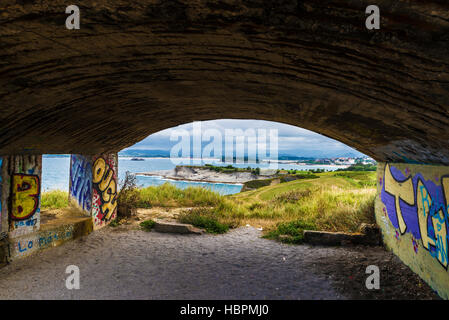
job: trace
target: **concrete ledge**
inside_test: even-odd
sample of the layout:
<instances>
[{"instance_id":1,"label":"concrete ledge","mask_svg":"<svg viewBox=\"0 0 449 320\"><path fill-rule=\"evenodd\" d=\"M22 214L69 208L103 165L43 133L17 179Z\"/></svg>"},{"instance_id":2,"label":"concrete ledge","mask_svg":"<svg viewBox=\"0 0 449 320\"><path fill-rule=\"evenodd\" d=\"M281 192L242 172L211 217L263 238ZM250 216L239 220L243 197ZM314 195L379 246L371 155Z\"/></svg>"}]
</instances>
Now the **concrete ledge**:
<instances>
[{"instance_id":1,"label":"concrete ledge","mask_svg":"<svg viewBox=\"0 0 449 320\"><path fill-rule=\"evenodd\" d=\"M172 221L158 220L156 220L153 229L154 231L164 233L190 234L203 234L204 230L192 226L192 225L188 224L184 224Z\"/></svg>"},{"instance_id":2,"label":"concrete ledge","mask_svg":"<svg viewBox=\"0 0 449 320\"><path fill-rule=\"evenodd\" d=\"M2 267L6 265L8 263L9 259L9 243L7 238L2 238L0 241L0 267Z\"/></svg>"},{"instance_id":3,"label":"concrete ledge","mask_svg":"<svg viewBox=\"0 0 449 320\"><path fill-rule=\"evenodd\" d=\"M360 243L363 236L362 234L353 234L337 232L314 231L310 230L304 230L304 242L312 244L323 245L337 246L352 243Z\"/></svg>"},{"instance_id":4,"label":"concrete ledge","mask_svg":"<svg viewBox=\"0 0 449 320\"><path fill-rule=\"evenodd\" d=\"M380 232L378 227L374 225L362 224L360 228L360 233L327 232L323 231L304 230L304 242L310 244L321 245L336 246L352 244L355 245L380 245L381 241L381 237Z\"/></svg>"},{"instance_id":5,"label":"concrete ledge","mask_svg":"<svg viewBox=\"0 0 449 320\"><path fill-rule=\"evenodd\" d=\"M72 240L88 234L93 231L93 223L92 218L89 217L85 218L81 218L77 219L72 222L65 222L64 224L42 225L40 231L8 239L9 244L10 258L12 260L27 256L40 250L58 246L70 240Z\"/></svg>"}]
</instances>

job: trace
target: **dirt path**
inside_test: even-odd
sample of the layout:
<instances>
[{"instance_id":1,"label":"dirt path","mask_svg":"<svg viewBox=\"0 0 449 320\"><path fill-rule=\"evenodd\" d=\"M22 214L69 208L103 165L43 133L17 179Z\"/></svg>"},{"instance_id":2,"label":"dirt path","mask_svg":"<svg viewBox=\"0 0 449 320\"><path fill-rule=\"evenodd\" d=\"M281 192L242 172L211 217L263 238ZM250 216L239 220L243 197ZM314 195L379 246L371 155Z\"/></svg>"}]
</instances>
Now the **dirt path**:
<instances>
[{"instance_id":1,"label":"dirt path","mask_svg":"<svg viewBox=\"0 0 449 320\"><path fill-rule=\"evenodd\" d=\"M287 245L260 238L260 231L250 227L236 229L224 235L174 235L107 227L86 237L17 261L0 271L0 299L336 299L369 298L399 299L404 298L437 298L429 288L394 256L381 248L354 247L350 248L333 248ZM375 263L381 268L381 290L370 291L365 288L365 267ZM81 290L67 290L65 286L65 268L69 265L77 265L80 269Z\"/></svg>"}]
</instances>

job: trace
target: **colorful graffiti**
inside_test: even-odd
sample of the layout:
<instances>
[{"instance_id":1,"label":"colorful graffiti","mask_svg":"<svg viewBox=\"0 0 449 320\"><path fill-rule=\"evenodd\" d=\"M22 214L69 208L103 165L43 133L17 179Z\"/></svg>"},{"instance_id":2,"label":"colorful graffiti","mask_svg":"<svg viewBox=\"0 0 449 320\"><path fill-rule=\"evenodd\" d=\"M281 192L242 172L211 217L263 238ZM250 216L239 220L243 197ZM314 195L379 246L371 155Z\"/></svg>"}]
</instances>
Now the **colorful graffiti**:
<instances>
[{"instance_id":1,"label":"colorful graffiti","mask_svg":"<svg viewBox=\"0 0 449 320\"><path fill-rule=\"evenodd\" d=\"M71 197L75 199L83 210L90 212L92 205L92 170L91 159L87 157L80 155L72 155L71 158L70 183L70 193Z\"/></svg>"},{"instance_id":2,"label":"colorful graffiti","mask_svg":"<svg viewBox=\"0 0 449 320\"><path fill-rule=\"evenodd\" d=\"M42 155L16 155L3 158L3 168L2 173L3 185L2 196L8 204L7 209L3 211L7 213L10 237L15 237L32 232L39 228L40 222L40 195L41 189Z\"/></svg>"},{"instance_id":3,"label":"colorful graffiti","mask_svg":"<svg viewBox=\"0 0 449 320\"><path fill-rule=\"evenodd\" d=\"M410 232L413 236L412 241L413 249L417 254L418 250L417 244L419 240L421 244L446 270L448 266L448 234L447 229L449 225L448 220L449 182L449 175L437 176L426 178L422 173L411 174L411 172L407 167L403 172L395 167L388 164L385 167L385 172L382 185L381 195L381 199L386 209L385 215L388 216L391 223L396 230L398 240L400 240L400 236Z\"/></svg>"},{"instance_id":4,"label":"colorful graffiti","mask_svg":"<svg viewBox=\"0 0 449 320\"><path fill-rule=\"evenodd\" d=\"M92 174L92 180L94 189L92 211L96 226L104 224L104 222L114 218L117 205L117 178L115 170L115 158L113 156L107 158L99 157L94 162Z\"/></svg>"},{"instance_id":5,"label":"colorful graffiti","mask_svg":"<svg viewBox=\"0 0 449 320\"><path fill-rule=\"evenodd\" d=\"M40 185L40 181L39 176L30 174L20 174L13 174L11 179L12 183L11 218L13 220L25 220L31 217L35 214L39 207Z\"/></svg>"}]
</instances>

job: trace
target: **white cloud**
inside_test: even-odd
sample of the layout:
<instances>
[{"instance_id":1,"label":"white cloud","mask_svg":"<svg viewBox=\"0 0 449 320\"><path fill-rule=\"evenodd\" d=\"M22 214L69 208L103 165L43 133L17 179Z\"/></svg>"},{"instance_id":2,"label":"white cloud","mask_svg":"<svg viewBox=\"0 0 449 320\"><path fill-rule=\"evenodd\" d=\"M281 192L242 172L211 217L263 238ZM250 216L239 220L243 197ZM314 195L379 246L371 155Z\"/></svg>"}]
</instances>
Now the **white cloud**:
<instances>
[{"instance_id":1,"label":"white cloud","mask_svg":"<svg viewBox=\"0 0 449 320\"><path fill-rule=\"evenodd\" d=\"M216 129L222 132L223 136L226 129L242 129L244 132L247 128L260 129L277 129L279 140L279 153L300 156L325 157L344 156L349 154L358 155L362 155L361 153L346 145L337 141L323 136L317 133L301 128L285 124L274 122L258 120L238 120L225 119L221 120L201 121L201 126L202 132L208 129ZM128 149L169 150L177 142L170 142L170 136L173 129L182 129L187 130L192 133L194 124L190 123L167 129L151 135Z\"/></svg>"}]
</instances>

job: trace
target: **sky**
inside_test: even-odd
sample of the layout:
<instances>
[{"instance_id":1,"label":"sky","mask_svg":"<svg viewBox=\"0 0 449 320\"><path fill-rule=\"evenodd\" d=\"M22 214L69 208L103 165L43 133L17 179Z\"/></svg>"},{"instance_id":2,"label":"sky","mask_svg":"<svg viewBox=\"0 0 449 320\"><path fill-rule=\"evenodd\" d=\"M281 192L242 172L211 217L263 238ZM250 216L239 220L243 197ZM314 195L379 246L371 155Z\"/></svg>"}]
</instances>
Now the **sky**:
<instances>
[{"instance_id":1,"label":"sky","mask_svg":"<svg viewBox=\"0 0 449 320\"><path fill-rule=\"evenodd\" d=\"M226 129L241 129L244 131L251 128L256 130L261 129L266 131L268 136L270 130L277 130L278 142L278 151L279 155L288 155L308 157L336 157L363 156L363 154L352 148L344 144L337 141L305 129L281 123L261 120L244 120L224 119L222 120L201 121L196 123L197 128L201 126L201 133L204 134L208 129L212 129L212 132L220 132L224 138ZM175 134L172 138L172 142L169 137L178 132L188 132L192 142L195 136L199 137L198 131L193 134L193 123L189 123L154 133L143 140L127 149L154 150L169 150L182 139Z\"/></svg>"}]
</instances>

